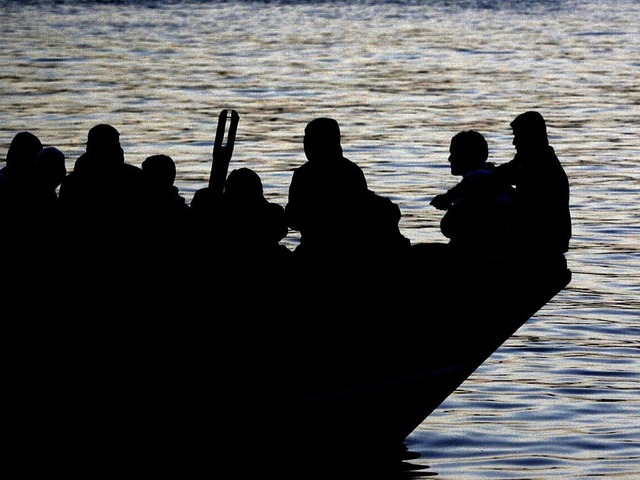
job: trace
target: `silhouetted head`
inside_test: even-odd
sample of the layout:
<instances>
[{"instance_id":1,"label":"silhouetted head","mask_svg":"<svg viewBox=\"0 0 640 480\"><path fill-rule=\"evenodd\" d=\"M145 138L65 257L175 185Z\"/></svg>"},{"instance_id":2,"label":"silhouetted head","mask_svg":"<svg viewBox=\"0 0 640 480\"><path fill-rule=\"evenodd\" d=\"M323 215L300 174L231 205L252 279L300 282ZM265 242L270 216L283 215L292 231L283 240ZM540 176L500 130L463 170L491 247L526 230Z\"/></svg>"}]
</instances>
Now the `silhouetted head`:
<instances>
[{"instance_id":1,"label":"silhouetted head","mask_svg":"<svg viewBox=\"0 0 640 480\"><path fill-rule=\"evenodd\" d=\"M513 144L518 152L522 152L530 150L534 150L547 147L549 145L547 136L546 123L542 115L535 111L528 111L517 116L510 124L514 134Z\"/></svg>"},{"instance_id":2,"label":"silhouetted head","mask_svg":"<svg viewBox=\"0 0 640 480\"><path fill-rule=\"evenodd\" d=\"M124 163L124 156L119 139L119 133L117 129L110 125L104 124L98 124L90 129L88 133L88 138L86 146L86 151L90 154L92 158L104 159L110 162L120 163Z\"/></svg>"},{"instance_id":3,"label":"silhouetted head","mask_svg":"<svg viewBox=\"0 0 640 480\"><path fill-rule=\"evenodd\" d=\"M309 122L305 128L304 143L304 149L306 157L310 161L321 160L329 160L342 157L341 137L340 128L338 122L332 118L320 117Z\"/></svg>"},{"instance_id":4,"label":"silhouetted head","mask_svg":"<svg viewBox=\"0 0 640 480\"><path fill-rule=\"evenodd\" d=\"M464 175L469 171L480 167L488 160L488 145L483 135L474 130L467 130L454 135L451 140L449 161L451 165L451 173L454 175Z\"/></svg>"},{"instance_id":5,"label":"silhouetted head","mask_svg":"<svg viewBox=\"0 0 640 480\"><path fill-rule=\"evenodd\" d=\"M13 172L24 173L32 172L35 166L35 158L37 154L43 147L42 143L36 135L25 131L15 135L9 147L6 157L6 164Z\"/></svg>"},{"instance_id":6,"label":"silhouetted head","mask_svg":"<svg viewBox=\"0 0 640 480\"><path fill-rule=\"evenodd\" d=\"M236 202L249 203L260 202L264 200L262 183L258 174L249 168L243 167L244 168L234 169L228 176L225 184L224 195L226 199Z\"/></svg>"},{"instance_id":7,"label":"silhouetted head","mask_svg":"<svg viewBox=\"0 0 640 480\"><path fill-rule=\"evenodd\" d=\"M36 175L40 183L48 188L55 189L60 185L67 173L64 153L58 149L52 146L47 146L38 152L35 159L35 167Z\"/></svg>"},{"instance_id":8,"label":"silhouetted head","mask_svg":"<svg viewBox=\"0 0 640 480\"><path fill-rule=\"evenodd\" d=\"M175 163L170 156L161 154L159 155L153 155L148 157L142 162L141 166L145 176L150 183L156 186L166 188L173 186L176 176L176 168Z\"/></svg>"}]
</instances>

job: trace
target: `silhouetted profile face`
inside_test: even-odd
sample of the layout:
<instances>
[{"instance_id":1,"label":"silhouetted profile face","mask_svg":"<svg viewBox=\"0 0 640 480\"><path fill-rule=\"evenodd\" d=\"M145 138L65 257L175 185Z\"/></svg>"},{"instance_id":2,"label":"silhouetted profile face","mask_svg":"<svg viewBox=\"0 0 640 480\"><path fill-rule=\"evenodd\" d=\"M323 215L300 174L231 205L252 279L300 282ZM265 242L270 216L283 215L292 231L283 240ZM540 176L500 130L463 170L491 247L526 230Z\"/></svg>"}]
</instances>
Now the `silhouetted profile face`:
<instances>
[{"instance_id":1,"label":"silhouetted profile face","mask_svg":"<svg viewBox=\"0 0 640 480\"><path fill-rule=\"evenodd\" d=\"M6 165L14 171L21 172L32 172L35 166L35 158L37 154L43 147L42 143L37 136L29 132L20 132L14 136L8 150L6 157Z\"/></svg>"},{"instance_id":2,"label":"silhouetted profile face","mask_svg":"<svg viewBox=\"0 0 640 480\"><path fill-rule=\"evenodd\" d=\"M518 154L530 151L534 151L548 146L548 141L545 121L540 113L533 111L529 111L517 116L510 124L512 128L514 137L512 142Z\"/></svg>"},{"instance_id":3,"label":"silhouetted profile face","mask_svg":"<svg viewBox=\"0 0 640 480\"><path fill-rule=\"evenodd\" d=\"M259 202L263 200L263 188L261 180L257 173L250 169L243 167L244 168L235 169L229 174L225 184L224 194L226 198L235 202L250 203Z\"/></svg>"},{"instance_id":4,"label":"silhouetted profile face","mask_svg":"<svg viewBox=\"0 0 640 480\"><path fill-rule=\"evenodd\" d=\"M449 160L452 174L464 176L468 171L481 167L485 163L488 157L488 146L484 137L477 131L470 130L458 133L452 138L449 151L450 151Z\"/></svg>"},{"instance_id":5,"label":"silhouetted profile face","mask_svg":"<svg viewBox=\"0 0 640 480\"><path fill-rule=\"evenodd\" d=\"M176 168L175 163L171 157L167 155L153 155L148 157L142 162L141 166L146 178L153 184L165 188L171 187L174 183L176 176Z\"/></svg>"},{"instance_id":6,"label":"silhouetted profile face","mask_svg":"<svg viewBox=\"0 0 640 480\"><path fill-rule=\"evenodd\" d=\"M342 150L340 142L341 141L339 124L336 120L329 118L322 117L313 120L306 125L304 139L304 149L307 159L311 162L319 160L329 160L342 157Z\"/></svg>"},{"instance_id":7,"label":"silhouetted profile face","mask_svg":"<svg viewBox=\"0 0 640 480\"><path fill-rule=\"evenodd\" d=\"M93 158L103 159L109 162L120 163L124 162L124 155L119 140L119 132L112 126L105 124L100 124L93 127L89 130L86 151L91 154Z\"/></svg>"}]
</instances>

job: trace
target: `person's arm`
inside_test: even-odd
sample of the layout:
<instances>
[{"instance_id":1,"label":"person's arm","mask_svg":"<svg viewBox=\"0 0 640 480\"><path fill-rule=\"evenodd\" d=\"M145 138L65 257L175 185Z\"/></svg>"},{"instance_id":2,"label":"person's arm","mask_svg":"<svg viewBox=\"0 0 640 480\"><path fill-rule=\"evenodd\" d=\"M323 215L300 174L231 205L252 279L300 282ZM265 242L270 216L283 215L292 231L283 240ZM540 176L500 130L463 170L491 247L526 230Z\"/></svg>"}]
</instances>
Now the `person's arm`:
<instances>
[{"instance_id":1,"label":"person's arm","mask_svg":"<svg viewBox=\"0 0 640 480\"><path fill-rule=\"evenodd\" d=\"M514 159L506 163L496 166L492 173L495 177L499 183L510 185L515 185L517 182L517 178L519 174L520 168L520 163L517 156Z\"/></svg>"},{"instance_id":2,"label":"person's arm","mask_svg":"<svg viewBox=\"0 0 640 480\"><path fill-rule=\"evenodd\" d=\"M431 200L430 204L439 210L448 210L452 203L455 198L463 194L463 190L462 181L455 186L450 189L446 192L442 194L437 195Z\"/></svg>"}]
</instances>

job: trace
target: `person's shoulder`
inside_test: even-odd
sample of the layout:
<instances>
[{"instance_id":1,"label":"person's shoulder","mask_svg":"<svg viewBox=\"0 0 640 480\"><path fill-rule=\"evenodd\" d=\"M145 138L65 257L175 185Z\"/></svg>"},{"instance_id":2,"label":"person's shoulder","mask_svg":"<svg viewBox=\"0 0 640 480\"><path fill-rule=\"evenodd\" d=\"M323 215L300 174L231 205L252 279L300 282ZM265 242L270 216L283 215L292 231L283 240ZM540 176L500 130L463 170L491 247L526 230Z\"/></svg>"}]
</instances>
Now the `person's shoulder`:
<instances>
[{"instance_id":1,"label":"person's shoulder","mask_svg":"<svg viewBox=\"0 0 640 480\"><path fill-rule=\"evenodd\" d=\"M390 214L394 217L400 217L400 209L398 205L394 201L387 197L374 192L371 190L367 190L368 199L370 203L376 210Z\"/></svg>"},{"instance_id":2,"label":"person's shoulder","mask_svg":"<svg viewBox=\"0 0 640 480\"><path fill-rule=\"evenodd\" d=\"M522 163L521 158L519 154L516 154L512 159L508 161L495 166L495 171L499 171L511 168L515 168L521 166Z\"/></svg>"},{"instance_id":3,"label":"person's shoulder","mask_svg":"<svg viewBox=\"0 0 640 480\"><path fill-rule=\"evenodd\" d=\"M187 202L184 196L180 192L179 187L172 185L169 190L169 194L171 199L178 208L189 208L190 205Z\"/></svg>"},{"instance_id":4,"label":"person's shoulder","mask_svg":"<svg viewBox=\"0 0 640 480\"><path fill-rule=\"evenodd\" d=\"M489 168L481 167L476 169L471 170L465 174L458 184L461 185L465 194L474 194L491 185L493 177L493 170Z\"/></svg>"},{"instance_id":5,"label":"person's shoulder","mask_svg":"<svg viewBox=\"0 0 640 480\"><path fill-rule=\"evenodd\" d=\"M548 158L555 163L560 163L559 159L556 153L554 148L552 146L548 146L546 151L547 155Z\"/></svg>"},{"instance_id":6,"label":"person's shoulder","mask_svg":"<svg viewBox=\"0 0 640 480\"><path fill-rule=\"evenodd\" d=\"M122 167L124 171L131 174L132 175L137 175L142 176L143 172L142 168L138 166L128 163L124 163L123 162Z\"/></svg>"},{"instance_id":7,"label":"person's shoulder","mask_svg":"<svg viewBox=\"0 0 640 480\"><path fill-rule=\"evenodd\" d=\"M363 171L361 167L353 161L347 158L343 157L341 161L343 168L347 168L355 172L359 172L362 173Z\"/></svg>"},{"instance_id":8,"label":"person's shoulder","mask_svg":"<svg viewBox=\"0 0 640 480\"><path fill-rule=\"evenodd\" d=\"M146 180L143 169L135 165L127 163L121 164L120 176L124 181L133 182L136 184L143 184Z\"/></svg>"},{"instance_id":9,"label":"person's shoulder","mask_svg":"<svg viewBox=\"0 0 640 480\"><path fill-rule=\"evenodd\" d=\"M61 183L61 187L71 184L75 183L78 177L80 176L77 170L74 169L67 173L62 179Z\"/></svg>"},{"instance_id":10,"label":"person's shoulder","mask_svg":"<svg viewBox=\"0 0 640 480\"><path fill-rule=\"evenodd\" d=\"M192 197L191 201L189 205L194 211L198 212L202 210L206 210L211 208L214 202L214 196L211 189L207 185L195 191Z\"/></svg>"},{"instance_id":11,"label":"person's shoulder","mask_svg":"<svg viewBox=\"0 0 640 480\"><path fill-rule=\"evenodd\" d=\"M70 173L76 173L85 171L88 168L90 168L91 162L90 155L86 152L82 154L75 160L72 171Z\"/></svg>"},{"instance_id":12,"label":"person's shoulder","mask_svg":"<svg viewBox=\"0 0 640 480\"><path fill-rule=\"evenodd\" d=\"M314 169L314 164L312 164L312 163L308 161L294 168L292 172L292 178L298 179L310 174Z\"/></svg>"},{"instance_id":13,"label":"person's shoulder","mask_svg":"<svg viewBox=\"0 0 640 480\"><path fill-rule=\"evenodd\" d=\"M485 166L479 168L471 170L464 176L462 182L470 180L475 181L486 179L490 174L494 172L495 168L489 167L483 167Z\"/></svg>"},{"instance_id":14,"label":"person's shoulder","mask_svg":"<svg viewBox=\"0 0 640 480\"><path fill-rule=\"evenodd\" d=\"M266 210L267 210L275 214L282 215L284 215L284 207L278 203L267 201L264 204Z\"/></svg>"},{"instance_id":15,"label":"person's shoulder","mask_svg":"<svg viewBox=\"0 0 640 480\"><path fill-rule=\"evenodd\" d=\"M356 187L360 191L368 188L368 186L364 172L361 167L354 162L348 159L343 157L342 163L343 175L344 176L350 179L352 186Z\"/></svg>"}]
</instances>

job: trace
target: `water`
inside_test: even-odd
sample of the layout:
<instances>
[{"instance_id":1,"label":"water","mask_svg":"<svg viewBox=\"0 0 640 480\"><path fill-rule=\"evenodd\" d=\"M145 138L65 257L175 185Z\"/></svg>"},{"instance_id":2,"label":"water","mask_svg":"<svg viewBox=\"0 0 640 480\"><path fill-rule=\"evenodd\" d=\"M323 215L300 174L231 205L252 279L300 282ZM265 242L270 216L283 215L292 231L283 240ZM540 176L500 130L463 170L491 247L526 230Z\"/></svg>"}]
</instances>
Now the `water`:
<instances>
[{"instance_id":1,"label":"water","mask_svg":"<svg viewBox=\"0 0 640 480\"><path fill-rule=\"evenodd\" d=\"M455 183L446 162L450 137L461 129L474 128L486 135L492 159L500 164L513 156L509 122L524 110L537 109L548 119L550 139L570 178L574 235L568 256L573 282L528 322L407 439L407 447L421 456L412 462L443 479L514 478L640 478L640 249L640 28L639 1L440 1L278 2L81 2L0 2L0 153L3 157L14 134L27 129L67 153L69 169L84 148L87 130L96 123L109 122L119 129L128 162L138 164L151 153L167 153L178 163L177 185L188 200L207 182L217 115L222 108L237 108L241 118L232 167L248 166L260 173L269 200L285 205L292 169L303 162L302 135L306 122L323 114L337 118L342 126L345 155L363 167L371 188L393 199L402 208L402 232L414 242L444 241L437 227L442 213L429 206L429 199ZM293 248L298 240L293 231L284 244Z\"/></svg>"}]
</instances>

